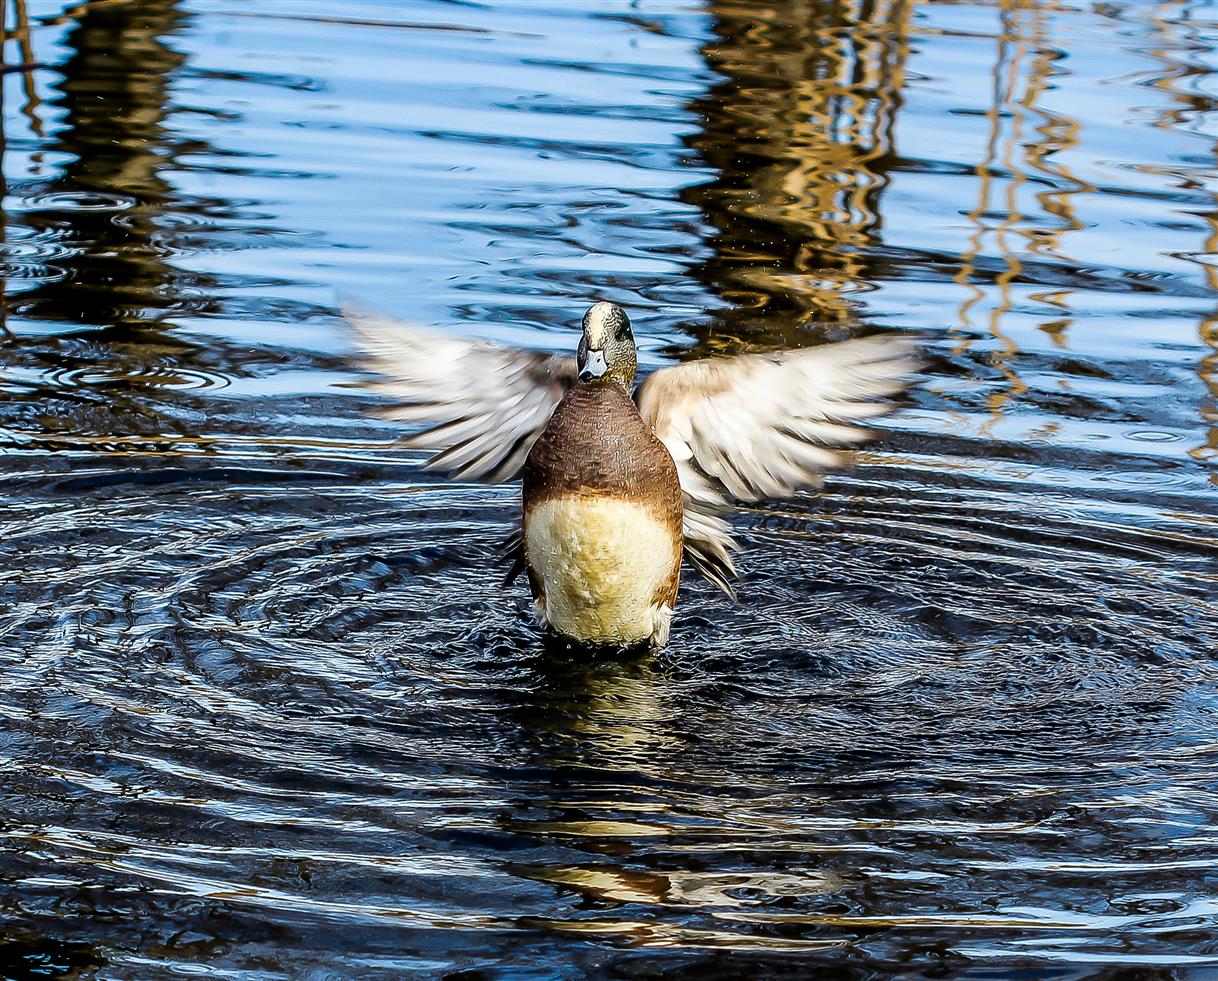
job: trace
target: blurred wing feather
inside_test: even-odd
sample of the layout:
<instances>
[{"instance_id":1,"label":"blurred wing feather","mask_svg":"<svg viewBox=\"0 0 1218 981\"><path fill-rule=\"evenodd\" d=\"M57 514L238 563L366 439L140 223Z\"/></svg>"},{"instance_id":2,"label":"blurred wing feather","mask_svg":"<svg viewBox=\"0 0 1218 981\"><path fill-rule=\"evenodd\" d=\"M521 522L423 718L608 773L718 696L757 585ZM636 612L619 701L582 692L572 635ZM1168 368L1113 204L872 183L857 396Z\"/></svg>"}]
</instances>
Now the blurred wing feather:
<instances>
[{"instance_id":1,"label":"blurred wing feather","mask_svg":"<svg viewBox=\"0 0 1218 981\"><path fill-rule=\"evenodd\" d=\"M918 365L914 342L904 337L878 336L814 348L689 362L655 371L636 393L640 411L677 462L685 505L684 534L687 559L714 584L733 596L728 580L736 575L730 554L738 547L723 516L733 500L748 502L783 498L820 483L822 471L842 463L834 448L858 443L869 435L855 423L889 411L887 399L901 391Z\"/></svg>"},{"instance_id":2,"label":"blurred wing feather","mask_svg":"<svg viewBox=\"0 0 1218 981\"><path fill-rule=\"evenodd\" d=\"M409 446L435 451L425 468L447 472L453 478L500 482L518 474L532 445L548 421L557 403L576 380L575 359L459 338L348 306L343 313L354 331L364 368L383 377L368 386L396 401L377 414L401 422L430 424L403 440Z\"/></svg>"}]
</instances>

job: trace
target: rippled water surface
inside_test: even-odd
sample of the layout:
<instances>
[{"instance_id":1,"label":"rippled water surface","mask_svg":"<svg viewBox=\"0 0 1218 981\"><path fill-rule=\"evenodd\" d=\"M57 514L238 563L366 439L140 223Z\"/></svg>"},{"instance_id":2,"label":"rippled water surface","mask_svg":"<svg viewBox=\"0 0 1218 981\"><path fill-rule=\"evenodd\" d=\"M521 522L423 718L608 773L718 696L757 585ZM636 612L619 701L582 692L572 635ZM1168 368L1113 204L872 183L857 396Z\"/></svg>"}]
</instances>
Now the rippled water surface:
<instances>
[{"instance_id":1,"label":"rippled water surface","mask_svg":"<svg viewBox=\"0 0 1218 981\"><path fill-rule=\"evenodd\" d=\"M9 4L3 118L5 325L0 353L0 974L5 977L476 978L1214 978L1218 967L1218 242L1213 6L1198 2L731 0L444 2L440 0L20 0ZM446 483L420 471L393 424L371 420L335 303L345 294L458 333L565 352L586 303L604 296L630 308L648 367L687 356L812 344L882 329L923 334L929 355L921 385L852 467L804 499L745 512L742 602L732 606L700 580L686 582L670 649L655 658L585 661L546 650L521 585L503 588L491 557L515 518L516 489Z\"/></svg>"}]
</instances>

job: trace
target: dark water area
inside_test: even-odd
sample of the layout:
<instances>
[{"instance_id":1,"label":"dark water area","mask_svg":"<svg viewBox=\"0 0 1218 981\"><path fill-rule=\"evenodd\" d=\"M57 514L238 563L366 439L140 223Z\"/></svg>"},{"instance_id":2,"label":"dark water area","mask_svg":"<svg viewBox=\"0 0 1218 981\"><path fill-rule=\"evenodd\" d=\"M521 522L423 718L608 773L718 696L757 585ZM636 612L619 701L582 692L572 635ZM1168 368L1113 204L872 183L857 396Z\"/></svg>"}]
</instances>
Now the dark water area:
<instances>
[{"instance_id":1,"label":"dark water area","mask_svg":"<svg viewBox=\"0 0 1218 981\"><path fill-rule=\"evenodd\" d=\"M0 348L0 978L726 978L1209 979L1218 977L1218 136L1215 6L1201 3L921 2L898 0L608 0L488 2L333 0L10 0L3 82L3 332ZM905 410L817 494L744 512L741 603L688 576L668 650L642 659L576 659L546 651L521 584L503 588L492 557L515 517L518 489L446 482L421 471L393 424L372 419L336 303L343 294L469 336L569 352L586 304L605 297L631 310L645 368L688 357L816 344L883 329L926 337L927 367Z\"/></svg>"}]
</instances>

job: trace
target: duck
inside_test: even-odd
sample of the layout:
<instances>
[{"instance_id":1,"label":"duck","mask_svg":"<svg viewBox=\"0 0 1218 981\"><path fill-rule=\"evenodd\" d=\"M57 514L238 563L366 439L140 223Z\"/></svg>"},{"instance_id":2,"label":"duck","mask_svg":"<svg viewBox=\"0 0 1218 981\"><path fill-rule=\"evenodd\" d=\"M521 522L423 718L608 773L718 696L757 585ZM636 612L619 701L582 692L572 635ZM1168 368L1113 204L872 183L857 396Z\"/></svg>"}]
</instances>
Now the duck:
<instances>
[{"instance_id":1,"label":"duck","mask_svg":"<svg viewBox=\"0 0 1218 981\"><path fill-rule=\"evenodd\" d=\"M842 450L868 437L861 423L890 411L919 367L915 339L899 334L876 335L810 347L691 360L653 370L637 387L638 353L631 320L621 305L598 300L584 312L575 356L544 353L445 333L347 304L344 309L369 387L391 400L377 415L422 427L401 442L432 453L424 466L454 479L494 483L521 480L520 520L505 549L514 574L525 572L540 625L567 642L591 648L662 648L667 644L685 564L735 601L737 542L729 521L733 507L783 499L819 485L825 472L843 464Z\"/></svg>"}]
</instances>

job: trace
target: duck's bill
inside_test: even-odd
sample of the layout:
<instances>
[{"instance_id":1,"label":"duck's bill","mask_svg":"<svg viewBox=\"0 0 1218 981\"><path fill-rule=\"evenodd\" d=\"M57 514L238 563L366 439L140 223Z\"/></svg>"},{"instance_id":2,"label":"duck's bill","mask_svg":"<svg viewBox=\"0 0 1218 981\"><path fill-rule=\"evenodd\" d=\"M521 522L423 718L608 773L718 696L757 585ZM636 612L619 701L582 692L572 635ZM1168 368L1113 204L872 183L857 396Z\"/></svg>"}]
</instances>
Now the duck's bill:
<instances>
[{"instance_id":1,"label":"duck's bill","mask_svg":"<svg viewBox=\"0 0 1218 981\"><path fill-rule=\"evenodd\" d=\"M590 381L604 376L608 368L604 351L588 351L580 366L579 375L579 381Z\"/></svg>"}]
</instances>

